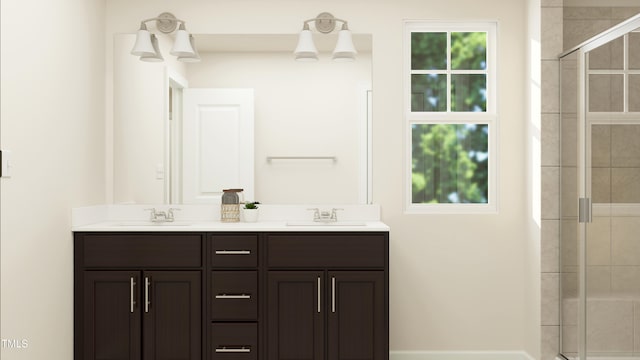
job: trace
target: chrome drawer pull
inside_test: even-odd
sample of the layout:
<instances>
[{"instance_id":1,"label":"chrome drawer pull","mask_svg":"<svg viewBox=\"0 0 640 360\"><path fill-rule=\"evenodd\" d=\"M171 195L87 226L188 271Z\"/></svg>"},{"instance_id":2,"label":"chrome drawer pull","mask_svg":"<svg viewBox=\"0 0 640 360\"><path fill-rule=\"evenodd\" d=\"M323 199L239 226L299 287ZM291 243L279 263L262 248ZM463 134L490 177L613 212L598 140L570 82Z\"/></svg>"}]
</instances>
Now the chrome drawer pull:
<instances>
[{"instance_id":1,"label":"chrome drawer pull","mask_svg":"<svg viewBox=\"0 0 640 360\"><path fill-rule=\"evenodd\" d=\"M130 312L132 313L134 312L134 308L136 304L135 299L135 289L136 283L134 279L134 277L130 277Z\"/></svg>"},{"instance_id":2,"label":"chrome drawer pull","mask_svg":"<svg viewBox=\"0 0 640 360\"><path fill-rule=\"evenodd\" d=\"M251 297L251 295L247 294L219 294L214 296L217 299L250 299Z\"/></svg>"},{"instance_id":3,"label":"chrome drawer pull","mask_svg":"<svg viewBox=\"0 0 640 360\"><path fill-rule=\"evenodd\" d=\"M238 347L224 347L224 346L220 348L216 348L215 351L217 353L250 353L251 351L250 347L244 347L246 346Z\"/></svg>"},{"instance_id":4,"label":"chrome drawer pull","mask_svg":"<svg viewBox=\"0 0 640 360\"><path fill-rule=\"evenodd\" d=\"M151 303L149 293L149 288L151 283L149 277L145 277L145 313L148 313L149 311L149 306Z\"/></svg>"},{"instance_id":5,"label":"chrome drawer pull","mask_svg":"<svg viewBox=\"0 0 640 360\"><path fill-rule=\"evenodd\" d=\"M321 311L321 279L318 275L317 280L317 312L320 313Z\"/></svg>"},{"instance_id":6,"label":"chrome drawer pull","mask_svg":"<svg viewBox=\"0 0 640 360\"><path fill-rule=\"evenodd\" d=\"M335 308L336 300L336 281L335 277L332 277L332 313L335 313L336 311L336 306Z\"/></svg>"},{"instance_id":7,"label":"chrome drawer pull","mask_svg":"<svg viewBox=\"0 0 640 360\"><path fill-rule=\"evenodd\" d=\"M217 255L250 255L252 251L248 250L216 250L215 253Z\"/></svg>"}]
</instances>

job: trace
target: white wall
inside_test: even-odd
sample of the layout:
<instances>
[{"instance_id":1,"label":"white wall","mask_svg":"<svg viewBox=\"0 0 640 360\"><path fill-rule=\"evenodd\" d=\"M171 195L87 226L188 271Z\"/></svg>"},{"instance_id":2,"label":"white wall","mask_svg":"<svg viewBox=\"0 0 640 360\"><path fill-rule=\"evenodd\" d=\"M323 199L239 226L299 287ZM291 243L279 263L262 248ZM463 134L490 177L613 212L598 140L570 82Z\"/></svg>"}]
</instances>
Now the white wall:
<instances>
[{"instance_id":1,"label":"white wall","mask_svg":"<svg viewBox=\"0 0 640 360\"><path fill-rule=\"evenodd\" d=\"M533 341L527 338L538 333L539 321L529 313L539 297L539 288L531 276L536 254L531 254L531 235L529 220L527 182L527 146L528 122L526 93L527 51L527 2L509 0L425 2L421 0L378 1L362 0L333 0L308 2L275 0L266 5L260 0L245 0L240 2L147 0L143 1L109 0L108 5L107 32L135 32L140 20L168 10L187 21L188 29L194 33L294 33L300 31L302 21L326 10L348 21L352 32L373 33L373 113L374 201L382 206L384 221L391 226L391 315L391 350L532 350ZM498 82L499 106L499 215L404 215L403 210L403 157L405 153L403 112L402 19L499 20Z\"/></svg>"},{"instance_id":2,"label":"white wall","mask_svg":"<svg viewBox=\"0 0 640 360\"><path fill-rule=\"evenodd\" d=\"M527 149L528 153L527 166L527 214L526 219L527 241L525 249L525 281L528 285L525 289L526 324L540 324L541 314L541 237L542 220L541 215L541 197L542 132L541 109L541 55L542 51L541 36L541 0L527 0L528 8L528 30L526 44L526 50L528 70L524 75L524 81L527 87L527 95L529 102L527 107L528 119ZM525 348L534 358L539 359L541 355L541 329L536 326L529 326L527 330Z\"/></svg>"},{"instance_id":3,"label":"white wall","mask_svg":"<svg viewBox=\"0 0 640 360\"><path fill-rule=\"evenodd\" d=\"M2 360L33 359L67 360L73 357L73 266L70 209L74 206L104 203L105 182L104 163L104 102L105 88L104 73L105 55L104 28L105 10L103 1L69 0L46 1L24 0L4 0L0 3L1 25L1 86L0 135L1 149L13 150L13 177L0 179L1 301L1 339L27 340L28 347L22 349L3 347L1 353Z\"/></svg>"}]
</instances>

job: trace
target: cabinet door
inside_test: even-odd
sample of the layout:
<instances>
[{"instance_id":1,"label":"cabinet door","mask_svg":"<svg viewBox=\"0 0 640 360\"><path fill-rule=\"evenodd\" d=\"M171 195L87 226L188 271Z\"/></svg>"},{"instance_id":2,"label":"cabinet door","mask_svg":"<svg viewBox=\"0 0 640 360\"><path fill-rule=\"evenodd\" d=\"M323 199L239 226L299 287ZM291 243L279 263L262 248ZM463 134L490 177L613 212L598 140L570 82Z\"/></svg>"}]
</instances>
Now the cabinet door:
<instances>
[{"instance_id":1,"label":"cabinet door","mask_svg":"<svg viewBox=\"0 0 640 360\"><path fill-rule=\"evenodd\" d=\"M269 271L268 276L268 337L268 360L324 360L324 336L325 298L324 274L320 271Z\"/></svg>"},{"instance_id":2,"label":"cabinet door","mask_svg":"<svg viewBox=\"0 0 640 360\"><path fill-rule=\"evenodd\" d=\"M385 279L383 271L336 271L328 273L328 291L329 295L328 304L328 360L377 360L388 359L388 318L386 314Z\"/></svg>"},{"instance_id":3,"label":"cabinet door","mask_svg":"<svg viewBox=\"0 0 640 360\"><path fill-rule=\"evenodd\" d=\"M143 273L142 285L142 300L140 308L143 313L144 353L144 360L201 360L201 276L200 271L148 271Z\"/></svg>"},{"instance_id":4,"label":"cabinet door","mask_svg":"<svg viewBox=\"0 0 640 360\"><path fill-rule=\"evenodd\" d=\"M84 271L83 311L83 360L139 360L141 352L140 345L140 308L138 302L138 291L140 283L140 273L135 271Z\"/></svg>"}]
</instances>

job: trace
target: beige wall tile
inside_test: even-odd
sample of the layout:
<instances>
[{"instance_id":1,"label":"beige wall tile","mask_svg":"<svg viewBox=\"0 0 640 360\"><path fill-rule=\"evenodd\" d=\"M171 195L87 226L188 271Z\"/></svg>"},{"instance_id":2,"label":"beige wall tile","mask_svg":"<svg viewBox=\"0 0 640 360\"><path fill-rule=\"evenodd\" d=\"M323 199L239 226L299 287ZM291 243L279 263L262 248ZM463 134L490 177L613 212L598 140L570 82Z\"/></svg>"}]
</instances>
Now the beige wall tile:
<instances>
[{"instance_id":1,"label":"beige wall tile","mask_svg":"<svg viewBox=\"0 0 640 360\"><path fill-rule=\"evenodd\" d=\"M560 234L560 220L542 220L541 249L541 272L559 272Z\"/></svg>"},{"instance_id":2,"label":"beige wall tile","mask_svg":"<svg viewBox=\"0 0 640 360\"><path fill-rule=\"evenodd\" d=\"M563 267L572 266L578 266L578 243L577 234L578 224L577 219L572 219L570 220L562 220L561 237L561 258Z\"/></svg>"},{"instance_id":3,"label":"beige wall tile","mask_svg":"<svg viewBox=\"0 0 640 360\"><path fill-rule=\"evenodd\" d=\"M593 297L608 296L611 294L611 266L587 266L587 296Z\"/></svg>"},{"instance_id":4,"label":"beige wall tile","mask_svg":"<svg viewBox=\"0 0 640 360\"><path fill-rule=\"evenodd\" d=\"M541 55L543 59L557 60L558 55L563 51L563 7L547 7L541 9L542 14L541 25Z\"/></svg>"},{"instance_id":5,"label":"beige wall tile","mask_svg":"<svg viewBox=\"0 0 640 360\"><path fill-rule=\"evenodd\" d=\"M562 117L561 150L561 161L563 167L572 166L577 166L577 118L576 114L563 114Z\"/></svg>"},{"instance_id":6,"label":"beige wall tile","mask_svg":"<svg viewBox=\"0 0 640 360\"><path fill-rule=\"evenodd\" d=\"M626 301L618 299L596 299L587 301L587 347L588 351L597 352L633 352L633 302L628 300Z\"/></svg>"},{"instance_id":7,"label":"beige wall tile","mask_svg":"<svg viewBox=\"0 0 640 360\"><path fill-rule=\"evenodd\" d=\"M612 14L612 9L609 7L565 7L564 19L568 20L573 19L583 20L606 19L610 19Z\"/></svg>"},{"instance_id":8,"label":"beige wall tile","mask_svg":"<svg viewBox=\"0 0 640 360\"><path fill-rule=\"evenodd\" d=\"M593 125L591 128L592 143L591 141L592 151L592 167L609 167L611 164L611 125Z\"/></svg>"},{"instance_id":9,"label":"beige wall tile","mask_svg":"<svg viewBox=\"0 0 640 360\"><path fill-rule=\"evenodd\" d=\"M560 343L559 326L541 326L541 338L542 342L541 347L541 360L554 360L559 352L560 350Z\"/></svg>"},{"instance_id":10,"label":"beige wall tile","mask_svg":"<svg viewBox=\"0 0 640 360\"><path fill-rule=\"evenodd\" d=\"M640 301L635 301L634 304L634 352L640 352Z\"/></svg>"},{"instance_id":11,"label":"beige wall tile","mask_svg":"<svg viewBox=\"0 0 640 360\"><path fill-rule=\"evenodd\" d=\"M557 167L543 167L542 170L542 206L541 210L543 219L559 219L559 200L560 192L559 194L560 169Z\"/></svg>"},{"instance_id":12,"label":"beige wall tile","mask_svg":"<svg viewBox=\"0 0 640 360\"><path fill-rule=\"evenodd\" d=\"M575 272L565 272L561 273L562 282L562 286L561 290L562 294L562 298L577 298L578 294L578 278L577 267Z\"/></svg>"},{"instance_id":13,"label":"beige wall tile","mask_svg":"<svg viewBox=\"0 0 640 360\"><path fill-rule=\"evenodd\" d=\"M591 176L592 176L592 198L594 203L611 203L611 168L593 168Z\"/></svg>"},{"instance_id":14,"label":"beige wall tile","mask_svg":"<svg viewBox=\"0 0 640 360\"><path fill-rule=\"evenodd\" d=\"M615 20L625 20L631 17L640 13L640 7L613 7L612 10L611 18Z\"/></svg>"},{"instance_id":15,"label":"beige wall tile","mask_svg":"<svg viewBox=\"0 0 640 360\"><path fill-rule=\"evenodd\" d=\"M638 185L640 182L640 168L611 168L611 190L612 188L611 201L614 203L640 203L640 188Z\"/></svg>"},{"instance_id":16,"label":"beige wall tile","mask_svg":"<svg viewBox=\"0 0 640 360\"><path fill-rule=\"evenodd\" d=\"M619 112L623 110L623 94L624 76L616 74L611 75L601 74L591 74L589 77L589 111L596 112Z\"/></svg>"},{"instance_id":17,"label":"beige wall tile","mask_svg":"<svg viewBox=\"0 0 640 360\"><path fill-rule=\"evenodd\" d=\"M640 111L640 75L629 75L629 111L636 111L636 112Z\"/></svg>"},{"instance_id":18,"label":"beige wall tile","mask_svg":"<svg viewBox=\"0 0 640 360\"><path fill-rule=\"evenodd\" d=\"M541 298L542 302L541 307L541 325L559 325L559 316L560 312L559 309L560 299L559 294L560 278L559 273L543 273L541 281Z\"/></svg>"},{"instance_id":19,"label":"beige wall tile","mask_svg":"<svg viewBox=\"0 0 640 360\"><path fill-rule=\"evenodd\" d=\"M615 125L611 127L611 165L614 167L640 167L640 125Z\"/></svg>"},{"instance_id":20,"label":"beige wall tile","mask_svg":"<svg viewBox=\"0 0 640 360\"><path fill-rule=\"evenodd\" d=\"M629 69L640 69L640 33L630 33L629 36Z\"/></svg>"},{"instance_id":21,"label":"beige wall tile","mask_svg":"<svg viewBox=\"0 0 640 360\"><path fill-rule=\"evenodd\" d=\"M579 321L578 320L578 298L570 298L568 299L563 299L562 302L563 306L562 311L562 326L571 325L577 325Z\"/></svg>"},{"instance_id":22,"label":"beige wall tile","mask_svg":"<svg viewBox=\"0 0 640 360\"><path fill-rule=\"evenodd\" d=\"M562 327L562 349L563 353L573 353L578 352L578 340L577 325L567 325Z\"/></svg>"},{"instance_id":23,"label":"beige wall tile","mask_svg":"<svg viewBox=\"0 0 640 360\"><path fill-rule=\"evenodd\" d=\"M612 265L640 265L640 218L636 217L614 217L612 220Z\"/></svg>"},{"instance_id":24,"label":"beige wall tile","mask_svg":"<svg viewBox=\"0 0 640 360\"><path fill-rule=\"evenodd\" d=\"M563 46L566 51L576 46L603 31L607 29L611 26L611 20L588 20L584 19L574 20L566 19L567 15L567 9L566 7L564 13L565 18L563 32Z\"/></svg>"},{"instance_id":25,"label":"beige wall tile","mask_svg":"<svg viewBox=\"0 0 640 360\"><path fill-rule=\"evenodd\" d=\"M542 120L542 166L560 166L560 118L559 114L542 114L541 122Z\"/></svg>"},{"instance_id":26,"label":"beige wall tile","mask_svg":"<svg viewBox=\"0 0 640 360\"><path fill-rule=\"evenodd\" d=\"M612 269L612 295L617 296L631 297L640 298L640 266L614 266Z\"/></svg>"},{"instance_id":27,"label":"beige wall tile","mask_svg":"<svg viewBox=\"0 0 640 360\"><path fill-rule=\"evenodd\" d=\"M577 168L573 167L563 167L561 170L562 177L561 192L562 196L561 211L561 215L563 218L570 217L577 217L578 213L577 205L578 203L578 189Z\"/></svg>"},{"instance_id":28,"label":"beige wall tile","mask_svg":"<svg viewBox=\"0 0 640 360\"><path fill-rule=\"evenodd\" d=\"M623 69L624 61L624 43L622 38L619 38L589 52L589 69Z\"/></svg>"},{"instance_id":29,"label":"beige wall tile","mask_svg":"<svg viewBox=\"0 0 640 360\"><path fill-rule=\"evenodd\" d=\"M563 116L570 114L575 115L577 112L577 78L578 74L576 57L574 52L574 55L570 55L560 60L561 78L561 99Z\"/></svg>"},{"instance_id":30,"label":"beige wall tile","mask_svg":"<svg viewBox=\"0 0 640 360\"><path fill-rule=\"evenodd\" d=\"M541 86L542 104L542 113L559 113L560 109L560 98L559 100L560 93L559 88L560 84L559 73L559 61L555 60L542 60L542 82Z\"/></svg>"},{"instance_id":31,"label":"beige wall tile","mask_svg":"<svg viewBox=\"0 0 640 360\"><path fill-rule=\"evenodd\" d=\"M611 261L611 221L609 217L593 217L592 222L587 224L587 265L610 265Z\"/></svg>"}]
</instances>

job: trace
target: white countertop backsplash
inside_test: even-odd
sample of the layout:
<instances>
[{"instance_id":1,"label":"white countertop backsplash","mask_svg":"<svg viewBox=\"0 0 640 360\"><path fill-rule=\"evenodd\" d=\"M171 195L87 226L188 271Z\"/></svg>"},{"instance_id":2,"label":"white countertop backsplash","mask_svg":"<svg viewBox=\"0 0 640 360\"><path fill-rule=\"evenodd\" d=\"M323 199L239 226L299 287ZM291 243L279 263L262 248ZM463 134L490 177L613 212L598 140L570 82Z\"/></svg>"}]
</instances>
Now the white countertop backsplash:
<instances>
[{"instance_id":1,"label":"white countertop backsplash","mask_svg":"<svg viewBox=\"0 0 640 360\"><path fill-rule=\"evenodd\" d=\"M83 207L72 209L72 231L389 231L389 227L380 221L380 205L269 205L263 204L259 205L259 222L246 222L226 223L220 222L220 205L169 205L165 204L157 205L150 204L146 205L102 205ZM313 217L313 208L329 211L333 208L342 209L337 213L338 221L344 225L327 225L311 224ZM175 223L142 224L149 221L149 211L144 209L154 208L159 211L166 211L170 208L181 209L174 212L175 218ZM292 222L310 222L310 225L287 226Z\"/></svg>"}]
</instances>

